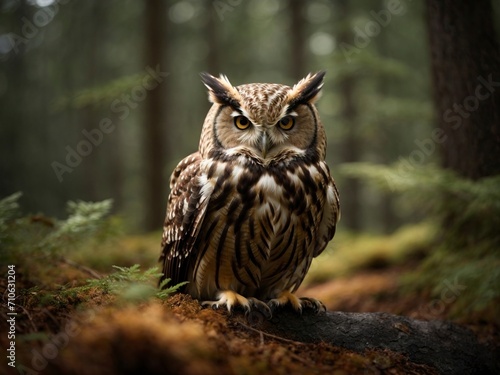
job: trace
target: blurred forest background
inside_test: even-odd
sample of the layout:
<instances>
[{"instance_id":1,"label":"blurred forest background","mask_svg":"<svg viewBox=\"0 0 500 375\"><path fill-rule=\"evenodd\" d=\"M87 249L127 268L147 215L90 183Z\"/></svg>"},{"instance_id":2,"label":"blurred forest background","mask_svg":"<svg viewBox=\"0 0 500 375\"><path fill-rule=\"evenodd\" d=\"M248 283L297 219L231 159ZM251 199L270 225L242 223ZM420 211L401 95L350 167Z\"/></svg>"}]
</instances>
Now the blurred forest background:
<instances>
[{"instance_id":1,"label":"blurred forest background","mask_svg":"<svg viewBox=\"0 0 500 375\"><path fill-rule=\"evenodd\" d=\"M183 157L197 150L202 124L210 106L199 73L226 74L234 85L253 82L274 82L292 85L310 72L327 70L323 94L317 105L329 139L327 160L340 191L342 217L335 239L312 266L299 292L322 300L329 310L365 312L382 311L425 319L458 319L472 325L500 351L500 115L500 2L495 0L458 1L452 0L171 0L0 0L0 263L15 265L19 305L23 310L16 324L19 335L59 331L68 314L84 306L112 305L121 298L141 303L154 298L165 299L174 288L158 291L160 241L171 171ZM136 311L137 322L143 320L143 312ZM6 278L0 280L0 289L6 286ZM25 358L31 358L28 344Z\"/></svg>"},{"instance_id":2,"label":"blurred forest background","mask_svg":"<svg viewBox=\"0 0 500 375\"><path fill-rule=\"evenodd\" d=\"M454 271L436 281L465 272L475 281L486 263L492 271L482 285L489 301L499 297L498 259L500 216L498 189L499 159L499 94L494 92L500 81L498 42L500 3L487 1L461 3L428 1L266 0L158 1L2 0L0 4L0 197L22 192L20 204L24 211L59 218L65 217L66 201L102 201L109 198L127 234L154 232L157 243L164 216L170 174L179 160L197 149L202 124L210 105L198 72L225 73L234 85L252 82L277 82L292 85L309 72L327 70L323 94L318 106L328 137L328 161L341 193L342 217L338 234L365 233L388 236L408 224L423 222L429 230L418 229L402 237L417 241L423 238L445 244L443 252L426 250L439 255L430 265L430 269L455 256ZM349 242L337 237L340 245L349 251ZM383 241L382 252L390 245ZM149 251L158 255L158 246Z\"/></svg>"},{"instance_id":3,"label":"blurred forest background","mask_svg":"<svg viewBox=\"0 0 500 375\"><path fill-rule=\"evenodd\" d=\"M342 195L343 215L341 226L358 231L390 232L417 214L391 196L343 175L339 168L344 162L365 161L388 164L407 157L418 147L414 141L428 138L434 128L428 41L425 25L424 3L401 1L395 13L387 13L387 1L258 1L139 1L135 0L103 1L3 0L0 4L0 119L1 128L0 197L22 190L22 205L26 210L61 217L67 200L96 201L113 198L115 212L121 213L130 229L136 231L159 229L163 221L170 173L181 158L197 149L202 124L209 107L205 88L200 81L199 72L225 73L235 85L252 82L276 82L292 85L309 72L326 69L327 75L319 110L328 133L328 159ZM95 130L108 118L111 130L100 137ZM151 69L162 72L157 80L143 81ZM426 163L436 159L435 152L425 156ZM84 130L95 137L94 143L85 135ZM355 38L358 29L366 36Z\"/></svg>"},{"instance_id":4,"label":"blurred forest background","mask_svg":"<svg viewBox=\"0 0 500 375\"><path fill-rule=\"evenodd\" d=\"M209 103L198 72L225 73L234 85L255 82L277 82L292 85L309 72L326 69L327 77L319 109L328 134L328 159L342 195L343 215L341 226L356 231L389 232L418 215L394 197L342 174L340 167L344 162L363 161L387 164L403 159L417 167L436 160L437 153L419 145L434 129L429 50L425 21L424 3L420 1L266 1L152 1L2 0L0 4L0 119L1 128L0 197L23 191L22 205L26 210L61 217L66 201L78 199L94 201L113 198L115 211L121 213L130 229L136 231L159 229L163 220L170 173L181 158L197 149L200 131ZM410 153L421 149L425 154L423 159ZM103 121L108 133L99 131ZM497 5L493 18L500 19ZM394 3L394 10L388 11L388 3Z\"/></svg>"}]
</instances>

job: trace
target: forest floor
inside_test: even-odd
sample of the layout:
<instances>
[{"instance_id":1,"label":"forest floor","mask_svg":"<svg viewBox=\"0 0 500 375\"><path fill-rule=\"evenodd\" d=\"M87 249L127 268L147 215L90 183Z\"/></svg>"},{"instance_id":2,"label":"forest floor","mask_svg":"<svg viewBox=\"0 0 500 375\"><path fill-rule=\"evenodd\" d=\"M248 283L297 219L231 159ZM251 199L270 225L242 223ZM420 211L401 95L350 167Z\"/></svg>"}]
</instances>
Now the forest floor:
<instances>
[{"instance_id":1,"label":"forest floor","mask_svg":"<svg viewBox=\"0 0 500 375\"><path fill-rule=\"evenodd\" d=\"M230 314L223 309L217 310L202 308L198 302L187 295L175 294L163 299L153 297L145 299L124 298L97 284L82 288L88 280L104 275L96 261L102 249L96 253L73 256L78 262L64 258L49 264L40 264L37 278L33 277L35 265L30 270L17 266L16 287L18 295L18 314L16 318L16 371L2 363L2 372L7 367L7 373L36 374L281 374L439 374L437 370L429 366L413 362L401 354L384 350L370 350L360 353L325 343L307 344L278 337L256 330L244 317L242 312L237 310ZM447 319L468 327L474 331L481 342L498 350L499 337L498 322L472 315L456 318L450 316L455 297L459 298L460 285L448 284L446 299L426 292L409 292L401 287L402 277L417 267L421 253L419 243L403 256L388 256L386 250L369 255L362 265L358 264L350 271L337 269L334 280L324 277L328 255L322 264L311 268L312 275L298 293L320 299L330 311L361 312L386 312L424 320ZM156 240L156 236L144 240L129 238L126 246L121 246L123 256L130 257L130 263ZM0 323L1 332L6 332L7 315L2 312L5 316ZM3 333L0 339L3 348L10 345ZM6 281L1 280L0 289L4 290ZM140 288L133 293L142 294Z\"/></svg>"}]
</instances>

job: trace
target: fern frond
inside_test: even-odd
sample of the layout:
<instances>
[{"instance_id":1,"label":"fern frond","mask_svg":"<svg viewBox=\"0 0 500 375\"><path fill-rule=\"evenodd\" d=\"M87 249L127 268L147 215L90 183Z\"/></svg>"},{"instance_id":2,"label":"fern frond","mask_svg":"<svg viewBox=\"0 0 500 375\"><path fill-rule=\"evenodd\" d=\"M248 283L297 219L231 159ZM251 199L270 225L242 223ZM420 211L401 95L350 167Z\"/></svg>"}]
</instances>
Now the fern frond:
<instances>
[{"instance_id":1,"label":"fern frond","mask_svg":"<svg viewBox=\"0 0 500 375\"><path fill-rule=\"evenodd\" d=\"M173 286L167 288L166 286L170 283L171 279L167 278L160 283L159 288L160 290L156 293L156 297L162 300L166 299L167 298L172 294L178 291L179 289L180 288L188 283L187 281L179 283Z\"/></svg>"}]
</instances>

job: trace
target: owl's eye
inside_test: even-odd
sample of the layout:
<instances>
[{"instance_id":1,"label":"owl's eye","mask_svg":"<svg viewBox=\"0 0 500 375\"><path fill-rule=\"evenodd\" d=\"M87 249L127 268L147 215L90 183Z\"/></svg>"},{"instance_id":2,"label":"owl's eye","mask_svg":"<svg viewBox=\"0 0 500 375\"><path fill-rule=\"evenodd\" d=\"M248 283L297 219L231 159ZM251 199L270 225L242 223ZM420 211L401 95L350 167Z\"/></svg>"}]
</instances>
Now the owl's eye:
<instances>
[{"instance_id":1,"label":"owl's eye","mask_svg":"<svg viewBox=\"0 0 500 375\"><path fill-rule=\"evenodd\" d=\"M292 116L286 116L279 120L278 124L281 129L285 130L289 130L294 126L295 120Z\"/></svg>"},{"instance_id":2,"label":"owl's eye","mask_svg":"<svg viewBox=\"0 0 500 375\"><path fill-rule=\"evenodd\" d=\"M241 130L245 130L246 129L250 126L251 122L244 116L236 116L234 119L234 123L237 128Z\"/></svg>"}]
</instances>

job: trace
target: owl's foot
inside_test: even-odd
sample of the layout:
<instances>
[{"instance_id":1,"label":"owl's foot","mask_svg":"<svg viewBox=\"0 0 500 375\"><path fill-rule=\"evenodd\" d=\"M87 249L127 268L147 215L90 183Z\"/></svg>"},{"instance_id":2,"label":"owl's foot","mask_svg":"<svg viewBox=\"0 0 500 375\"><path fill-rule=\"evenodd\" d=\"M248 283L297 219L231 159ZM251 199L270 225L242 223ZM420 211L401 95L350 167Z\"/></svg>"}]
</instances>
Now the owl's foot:
<instances>
[{"instance_id":1,"label":"owl's foot","mask_svg":"<svg viewBox=\"0 0 500 375\"><path fill-rule=\"evenodd\" d=\"M270 307L265 303L253 297L247 298L233 291L229 290L225 290L218 293L218 300L214 301L203 301L201 306L208 306L217 309L224 304L230 313L232 308L236 306L241 306L245 310L245 314L248 315L252 310L256 310L263 314L267 319L271 319L272 315Z\"/></svg>"},{"instance_id":2,"label":"owl's foot","mask_svg":"<svg viewBox=\"0 0 500 375\"><path fill-rule=\"evenodd\" d=\"M316 299L308 297L302 297L298 299L301 301L302 307L304 307L312 309L315 313L326 312L326 306L320 301Z\"/></svg>"},{"instance_id":3,"label":"owl's foot","mask_svg":"<svg viewBox=\"0 0 500 375\"><path fill-rule=\"evenodd\" d=\"M322 302L313 298L304 297L300 298L295 295L289 291L284 291L279 294L277 298L272 299L268 301L268 305L273 312L277 307L283 306L289 303L297 312L301 313L304 308L312 309L316 313L322 312L326 311L326 308Z\"/></svg>"}]
</instances>

